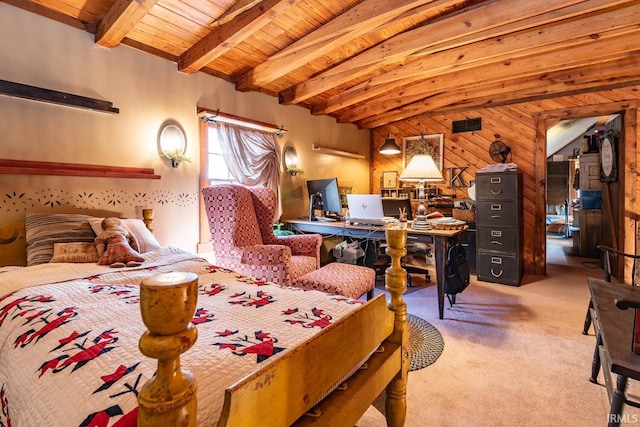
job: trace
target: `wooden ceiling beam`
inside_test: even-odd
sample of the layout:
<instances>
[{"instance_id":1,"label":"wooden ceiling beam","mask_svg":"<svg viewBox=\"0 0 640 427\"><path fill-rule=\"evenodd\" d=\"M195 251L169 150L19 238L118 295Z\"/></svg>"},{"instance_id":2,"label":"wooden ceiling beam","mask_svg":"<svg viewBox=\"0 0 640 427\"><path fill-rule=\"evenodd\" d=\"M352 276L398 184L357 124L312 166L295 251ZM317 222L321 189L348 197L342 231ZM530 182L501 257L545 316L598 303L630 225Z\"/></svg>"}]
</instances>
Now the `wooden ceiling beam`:
<instances>
[{"instance_id":1,"label":"wooden ceiling beam","mask_svg":"<svg viewBox=\"0 0 640 427\"><path fill-rule=\"evenodd\" d=\"M303 0L264 0L249 9L245 10L230 21L216 27L208 34L179 56L178 70L187 73L192 73L196 72L246 39L267 25L275 18L291 7L296 5Z\"/></svg>"},{"instance_id":2,"label":"wooden ceiling beam","mask_svg":"<svg viewBox=\"0 0 640 427\"><path fill-rule=\"evenodd\" d=\"M299 103L319 94L349 82L356 76L371 73L383 67L396 64L402 64L408 58L430 54L429 47L449 41L454 48L456 39L520 21L582 2L575 0L539 0L535 1L525 0L506 0L498 2L486 2L458 13L448 15L444 18L392 37L372 48L312 78L280 93L280 103L285 104ZM597 3L602 2L606 4L605 0L593 0Z\"/></svg>"},{"instance_id":3,"label":"wooden ceiling beam","mask_svg":"<svg viewBox=\"0 0 640 427\"><path fill-rule=\"evenodd\" d=\"M134 27L149 11L159 0L117 0L107 12L99 24L95 36L95 43L104 47L112 48L120 44L121 42Z\"/></svg>"},{"instance_id":4,"label":"wooden ceiling beam","mask_svg":"<svg viewBox=\"0 0 640 427\"><path fill-rule=\"evenodd\" d=\"M365 0L314 31L303 37L257 66L239 78L236 84L236 89L244 91L254 89L265 85L314 60L365 34L375 31L382 25L393 22L399 17L407 18L405 13L418 7L423 6L428 3L428 8L436 8L450 5L458 0L397 0L393 2L386 0Z\"/></svg>"},{"instance_id":5,"label":"wooden ceiling beam","mask_svg":"<svg viewBox=\"0 0 640 427\"><path fill-rule=\"evenodd\" d=\"M640 21L640 9L631 6L624 8L616 8L589 18L590 25L585 27L583 19L567 19L498 37L492 36L483 41L441 51L388 72L371 78L313 106L312 114L330 114L384 94L398 87L404 88L411 83L430 79L454 70L464 70L480 67L501 61L512 61L519 57L543 54L547 51L570 48L575 45L601 42L605 38L612 37L630 32L637 32ZM496 31L491 29L488 33Z\"/></svg>"},{"instance_id":6,"label":"wooden ceiling beam","mask_svg":"<svg viewBox=\"0 0 640 427\"><path fill-rule=\"evenodd\" d=\"M219 17L212 23L215 25L221 25L234 19L239 15L244 12L258 5L262 0L239 0L228 9Z\"/></svg>"},{"instance_id":7,"label":"wooden ceiling beam","mask_svg":"<svg viewBox=\"0 0 640 427\"><path fill-rule=\"evenodd\" d=\"M611 55L609 52L628 52L636 50L636 43L640 43L640 32L637 28L639 24L605 33L600 33L596 39L586 35L571 42L559 42L536 47L522 57L505 53L489 62L480 61L474 68L470 66L439 68L433 72L426 73L423 80L416 82L410 77L391 85L372 88L364 93L345 91L351 96L340 103L338 113L339 121L357 121L369 115L373 116L379 114L390 106L398 107L449 89L459 87L466 87L488 81L499 81L511 78L560 70L579 65L590 66L602 61L608 61ZM356 98L359 105L352 105L351 98ZM312 113L318 113L316 107L312 107ZM640 24L640 10L638 10L638 21ZM636 33L629 33L632 29ZM549 49L545 53L542 49ZM383 95L376 96L377 92Z\"/></svg>"},{"instance_id":8,"label":"wooden ceiling beam","mask_svg":"<svg viewBox=\"0 0 640 427\"><path fill-rule=\"evenodd\" d=\"M494 82L474 86L470 84L462 89L448 91L396 109L386 114L369 117L358 122L360 128L372 128L418 115L438 115L478 108L486 108L577 94L592 91L608 90L623 87L637 85L640 80L636 72L640 64L640 57L636 54L624 58L614 57L606 64L602 63L587 67L582 66L568 70L561 70L536 76L520 77L509 80L504 78ZM508 92L503 91L506 84L511 88Z\"/></svg>"}]
</instances>

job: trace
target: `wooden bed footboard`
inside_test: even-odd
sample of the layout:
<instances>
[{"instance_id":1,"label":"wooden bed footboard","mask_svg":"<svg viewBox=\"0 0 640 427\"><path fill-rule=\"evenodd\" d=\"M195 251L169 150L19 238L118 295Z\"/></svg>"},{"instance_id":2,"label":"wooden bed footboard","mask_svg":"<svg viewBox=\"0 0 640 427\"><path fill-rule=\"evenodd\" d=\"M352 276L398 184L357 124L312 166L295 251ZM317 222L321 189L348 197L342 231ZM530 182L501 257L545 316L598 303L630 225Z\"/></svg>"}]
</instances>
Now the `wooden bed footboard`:
<instances>
[{"instance_id":1,"label":"wooden bed footboard","mask_svg":"<svg viewBox=\"0 0 640 427\"><path fill-rule=\"evenodd\" d=\"M247 376L227 389L219 426L294 425L354 425L380 393L386 389L386 413L388 426L404 426L406 412L406 387L409 364L407 311L402 296L406 289L406 273L400 264L400 258L406 254L406 230L387 229L387 253L393 261L386 272L386 288L390 294L389 302L382 295L370 301L359 310L350 314L341 321L330 326L307 342L270 364ZM161 414L140 411L138 423L145 426L145 417L154 416L154 422L162 421ZM179 367L179 353L173 361ZM141 308L146 307L141 294Z\"/></svg>"}]
</instances>

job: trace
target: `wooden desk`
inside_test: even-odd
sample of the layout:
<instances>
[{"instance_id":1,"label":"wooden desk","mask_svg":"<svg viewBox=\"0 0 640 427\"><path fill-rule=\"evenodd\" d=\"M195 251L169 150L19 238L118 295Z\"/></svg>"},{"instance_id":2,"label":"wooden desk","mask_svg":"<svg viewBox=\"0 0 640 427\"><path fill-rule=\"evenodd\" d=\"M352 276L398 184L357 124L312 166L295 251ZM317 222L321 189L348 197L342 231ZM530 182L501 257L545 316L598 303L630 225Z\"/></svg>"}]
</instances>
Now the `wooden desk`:
<instances>
[{"instance_id":1,"label":"wooden desk","mask_svg":"<svg viewBox=\"0 0 640 427\"><path fill-rule=\"evenodd\" d=\"M634 317L634 309L622 310L616 306L616 300L633 300L640 301L640 288L618 283L612 283L590 277L588 280L593 306L591 315L597 338L590 381L596 383L601 364L605 363L603 372L611 405L608 422L608 426L618 426L622 419L623 405L628 404L638 406L636 402L627 401L626 390L628 379L640 380L640 355L633 353L632 348L632 341ZM612 375L617 374L617 381L614 389Z\"/></svg>"},{"instance_id":2,"label":"wooden desk","mask_svg":"<svg viewBox=\"0 0 640 427\"><path fill-rule=\"evenodd\" d=\"M434 246L434 256L436 263L436 277L439 315L439 319L443 319L445 293L444 295L445 277L445 270L447 251L449 239L458 235L464 231L463 229L457 230L416 230L408 229L407 239L412 242L427 243L432 243ZM344 237L350 237L358 239L368 239L378 241L385 241L385 227L358 226L347 224L343 222L328 222L301 220L295 220L282 220L290 230L305 233L318 233L324 235L336 235Z\"/></svg>"}]
</instances>

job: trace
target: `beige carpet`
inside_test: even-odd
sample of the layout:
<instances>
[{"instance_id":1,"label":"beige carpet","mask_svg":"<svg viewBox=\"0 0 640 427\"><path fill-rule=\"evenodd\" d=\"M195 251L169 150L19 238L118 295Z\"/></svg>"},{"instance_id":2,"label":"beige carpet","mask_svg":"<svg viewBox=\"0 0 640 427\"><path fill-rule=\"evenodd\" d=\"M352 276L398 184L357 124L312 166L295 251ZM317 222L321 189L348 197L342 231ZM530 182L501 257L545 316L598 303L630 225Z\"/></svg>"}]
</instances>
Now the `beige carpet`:
<instances>
[{"instance_id":1,"label":"beige carpet","mask_svg":"<svg viewBox=\"0 0 640 427\"><path fill-rule=\"evenodd\" d=\"M520 288L476 281L473 274L471 284L457 299L457 304L452 308L446 303L444 320L438 319L435 286L416 278L413 283L422 288L405 296L409 312L423 318L439 329L445 341L444 351L438 360L427 368L409 373L407 427L440 426L603 426L607 424L609 406L605 387L588 382L595 340L593 332L588 337L581 334L589 293L586 280L588 276L602 277L602 271L591 259L568 256L571 240L550 237L548 248L548 276L525 276ZM384 419L374 407L357 423L360 427L384 425ZM640 422L640 410L626 406L627 420ZM384 289L381 279L376 286L380 292Z\"/></svg>"}]
</instances>

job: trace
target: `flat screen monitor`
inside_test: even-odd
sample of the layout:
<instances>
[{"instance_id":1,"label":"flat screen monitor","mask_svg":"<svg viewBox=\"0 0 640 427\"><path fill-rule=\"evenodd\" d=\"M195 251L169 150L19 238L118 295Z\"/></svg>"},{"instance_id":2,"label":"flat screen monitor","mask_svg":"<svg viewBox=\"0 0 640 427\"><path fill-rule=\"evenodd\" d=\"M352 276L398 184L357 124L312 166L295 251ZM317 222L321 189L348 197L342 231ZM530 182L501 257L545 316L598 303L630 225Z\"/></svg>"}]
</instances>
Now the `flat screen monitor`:
<instances>
[{"instance_id":1,"label":"flat screen monitor","mask_svg":"<svg viewBox=\"0 0 640 427\"><path fill-rule=\"evenodd\" d=\"M313 211L317 209L322 210L325 215L329 217L340 217L342 213L341 199L340 198L337 178L327 178L329 179L307 180L307 186L310 198L310 212L309 219L312 220L314 219Z\"/></svg>"}]
</instances>

